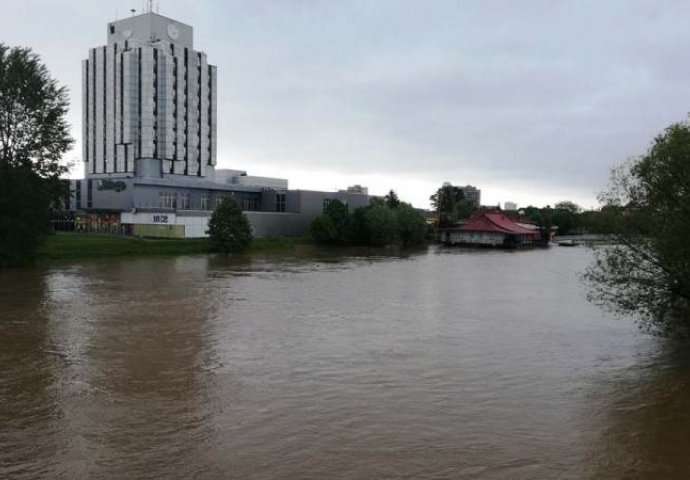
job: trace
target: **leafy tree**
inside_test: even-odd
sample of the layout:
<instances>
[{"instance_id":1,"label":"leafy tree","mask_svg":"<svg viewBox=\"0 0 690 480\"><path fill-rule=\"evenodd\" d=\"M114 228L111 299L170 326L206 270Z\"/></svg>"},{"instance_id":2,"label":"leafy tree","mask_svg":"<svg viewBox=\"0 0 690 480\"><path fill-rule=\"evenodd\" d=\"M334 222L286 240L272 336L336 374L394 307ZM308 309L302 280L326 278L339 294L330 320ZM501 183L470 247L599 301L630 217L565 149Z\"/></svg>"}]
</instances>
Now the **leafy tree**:
<instances>
[{"instance_id":1,"label":"leafy tree","mask_svg":"<svg viewBox=\"0 0 690 480\"><path fill-rule=\"evenodd\" d=\"M25 48L11 48L0 42L0 187L0 264L12 264L24 261L33 256L43 235L48 232L48 219L51 202L57 202L64 193L64 188L58 177L68 169L59 162L73 144L66 118L68 107L68 97L66 87L60 87L36 54Z\"/></svg>"},{"instance_id":2,"label":"leafy tree","mask_svg":"<svg viewBox=\"0 0 690 480\"><path fill-rule=\"evenodd\" d=\"M390 190L388 194L384 197L384 201L386 205L390 208L394 209L398 207L401 203L398 196L394 190Z\"/></svg>"},{"instance_id":3,"label":"leafy tree","mask_svg":"<svg viewBox=\"0 0 690 480\"><path fill-rule=\"evenodd\" d=\"M581 212L581 208L578 205L571 201L561 201L556 204L554 208L557 210L563 210L569 212L573 214L577 214Z\"/></svg>"},{"instance_id":4,"label":"leafy tree","mask_svg":"<svg viewBox=\"0 0 690 480\"><path fill-rule=\"evenodd\" d=\"M367 219L367 212L370 207L360 207L355 209L350 217L347 241L353 244L360 245L367 245L370 243L371 233L371 229Z\"/></svg>"},{"instance_id":5,"label":"leafy tree","mask_svg":"<svg viewBox=\"0 0 690 480\"><path fill-rule=\"evenodd\" d=\"M313 221L311 227L312 238L319 243L383 246L399 242L404 246L421 243L425 240L427 229L424 217L409 204L400 201L392 190L384 199L376 198L372 199L369 206L357 208L350 214L346 206L340 202L332 200L326 208L325 212Z\"/></svg>"},{"instance_id":6,"label":"leafy tree","mask_svg":"<svg viewBox=\"0 0 690 480\"><path fill-rule=\"evenodd\" d=\"M430 198L431 203L438 215L438 222L439 226L446 226L454 224L460 219L468 218L476 207L470 202L465 199L464 194L461 188L446 182Z\"/></svg>"},{"instance_id":7,"label":"leafy tree","mask_svg":"<svg viewBox=\"0 0 690 480\"><path fill-rule=\"evenodd\" d=\"M343 242L346 240L349 221L349 211L348 206L339 200L335 199L329 202L325 209L324 214L331 219L336 229L336 234L333 240L337 242Z\"/></svg>"},{"instance_id":8,"label":"leafy tree","mask_svg":"<svg viewBox=\"0 0 690 480\"><path fill-rule=\"evenodd\" d=\"M563 201L556 204L553 213L552 219L553 223L558 229L558 234L565 235L574 232L579 226L579 214L581 210L579 206L573 202L569 201Z\"/></svg>"},{"instance_id":9,"label":"leafy tree","mask_svg":"<svg viewBox=\"0 0 690 480\"><path fill-rule=\"evenodd\" d=\"M209 221L209 227L206 233L208 234L211 248L214 251L226 254L231 253L240 252L246 249L250 244L253 238L250 224L246 216L237 204L232 198L226 197L222 201L215 209Z\"/></svg>"},{"instance_id":10,"label":"leafy tree","mask_svg":"<svg viewBox=\"0 0 690 480\"><path fill-rule=\"evenodd\" d=\"M600 200L610 211L620 213L609 216L616 241L614 245L596 250L596 261L584 274L590 285L589 297L593 302L607 306L617 313L635 315L642 327L657 333L686 335L690 333L690 229L690 126L687 122L670 125L661 135L656 137L645 155L613 170L609 190L600 195Z\"/></svg>"},{"instance_id":11,"label":"leafy tree","mask_svg":"<svg viewBox=\"0 0 690 480\"><path fill-rule=\"evenodd\" d=\"M597 211L587 211L581 212L578 216L578 225L585 233L604 234L611 234L615 232L615 227L623 211L621 207L611 206L605 206Z\"/></svg>"},{"instance_id":12,"label":"leafy tree","mask_svg":"<svg viewBox=\"0 0 690 480\"><path fill-rule=\"evenodd\" d=\"M9 167L5 164L0 164L0 266L18 265L33 257L44 235L48 233L49 219L49 206L51 201L50 190L46 188L45 180L38 175L27 166Z\"/></svg>"},{"instance_id":13,"label":"leafy tree","mask_svg":"<svg viewBox=\"0 0 690 480\"><path fill-rule=\"evenodd\" d=\"M536 224L538 225L542 223L542 217L541 210L537 207L531 205L521 210L523 212L524 216L528 218Z\"/></svg>"},{"instance_id":14,"label":"leafy tree","mask_svg":"<svg viewBox=\"0 0 690 480\"><path fill-rule=\"evenodd\" d=\"M328 205L324 208L324 213L318 217L312 222L311 229L312 236L317 242L326 243L343 243L347 241L349 233L349 226L350 218L348 206L336 199L328 201Z\"/></svg>"},{"instance_id":15,"label":"leafy tree","mask_svg":"<svg viewBox=\"0 0 690 480\"><path fill-rule=\"evenodd\" d=\"M395 211L397 231L397 236L404 247L419 244L424 242L427 232L427 227L426 222L423 216L409 204L405 203L401 203Z\"/></svg>"},{"instance_id":16,"label":"leafy tree","mask_svg":"<svg viewBox=\"0 0 690 480\"><path fill-rule=\"evenodd\" d=\"M333 243L337 242L341 235L334 221L328 215L322 214L314 219L311 225L310 229L312 237L316 242L323 243Z\"/></svg>"},{"instance_id":17,"label":"leafy tree","mask_svg":"<svg viewBox=\"0 0 690 480\"><path fill-rule=\"evenodd\" d=\"M368 208L365 215L366 222L368 226L370 234L369 239L369 244L377 246L383 246L396 242L397 226L396 217L393 210L383 205L375 205Z\"/></svg>"}]
</instances>

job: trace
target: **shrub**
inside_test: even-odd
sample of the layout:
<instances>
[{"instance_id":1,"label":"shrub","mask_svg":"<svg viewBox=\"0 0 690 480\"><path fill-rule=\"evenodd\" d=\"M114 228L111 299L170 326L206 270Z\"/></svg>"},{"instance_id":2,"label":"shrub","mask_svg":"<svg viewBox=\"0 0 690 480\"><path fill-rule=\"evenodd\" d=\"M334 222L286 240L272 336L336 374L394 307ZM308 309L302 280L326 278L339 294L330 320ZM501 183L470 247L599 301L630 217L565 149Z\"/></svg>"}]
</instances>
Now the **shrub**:
<instances>
[{"instance_id":1,"label":"shrub","mask_svg":"<svg viewBox=\"0 0 690 480\"><path fill-rule=\"evenodd\" d=\"M240 252L246 249L250 244L252 240L252 236L251 227L247 218L234 200L230 198L225 198L216 208L212 214L207 232L211 249L214 251L226 254L231 253Z\"/></svg>"}]
</instances>

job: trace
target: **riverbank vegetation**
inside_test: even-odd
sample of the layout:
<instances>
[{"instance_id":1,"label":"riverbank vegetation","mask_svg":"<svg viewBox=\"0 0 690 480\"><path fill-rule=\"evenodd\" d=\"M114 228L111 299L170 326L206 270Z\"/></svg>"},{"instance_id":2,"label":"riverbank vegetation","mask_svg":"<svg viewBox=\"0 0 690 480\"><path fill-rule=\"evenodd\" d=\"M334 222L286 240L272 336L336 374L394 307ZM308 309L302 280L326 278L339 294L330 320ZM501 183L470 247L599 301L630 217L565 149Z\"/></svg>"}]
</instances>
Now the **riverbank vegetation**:
<instances>
[{"instance_id":1,"label":"riverbank vegetation","mask_svg":"<svg viewBox=\"0 0 690 480\"><path fill-rule=\"evenodd\" d=\"M429 198L430 202L437 217L436 222L438 227L447 227L455 225L459 221L468 219L479 206L465 199L464 191L459 187L446 182Z\"/></svg>"},{"instance_id":2,"label":"riverbank vegetation","mask_svg":"<svg viewBox=\"0 0 690 480\"><path fill-rule=\"evenodd\" d=\"M615 244L596 251L596 261L585 274L590 286L589 300L623 314L636 316L644 328L659 333L686 336L690 334L690 230L690 124L685 122L672 125L656 138L645 155L630 161L612 172L609 189L600 195L600 200L610 214L610 228L614 231Z\"/></svg>"},{"instance_id":3,"label":"riverbank vegetation","mask_svg":"<svg viewBox=\"0 0 690 480\"><path fill-rule=\"evenodd\" d=\"M428 227L422 214L407 203L400 201L396 193L392 190L382 199L373 199L369 206L357 208L350 212L348 206L337 200L331 200L324 209L324 213L316 218L312 223L310 231L313 239L319 244L342 245L383 246L396 244L405 247L422 244L427 239Z\"/></svg>"},{"instance_id":4,"label":"riverbank vegetation","mask_svg":"<svg viewBox=\"0 0 690 480\"><path fill-rule=\"evenodd\" d=\"M614 233L612 221L618 213L618 209L614 206L606 205L598 210L584 210L574 202L568 201L557 202L554 207L548 206L542 208L530 206L521 209L517 212L506 212L507 214L518 213L540 226L557 226L557 235L594 234L610 234Z\"/></svg>"},{"instance_id":5,"label":"riverbank vegetation","mask_svg":"<svg viewBox=\"0 0 690 480\"><path fill-rule=\"evenodd\" d=\"M36 54L25 48L12 48L0 43L0 147L0 267L23 263L34 257L41 242L49 230L50 207L58 203L65 192L59 177L68 170L60 161L73 144L66 118L69 104L66 88L58 85Z\"/></svg>"}]
</instances>

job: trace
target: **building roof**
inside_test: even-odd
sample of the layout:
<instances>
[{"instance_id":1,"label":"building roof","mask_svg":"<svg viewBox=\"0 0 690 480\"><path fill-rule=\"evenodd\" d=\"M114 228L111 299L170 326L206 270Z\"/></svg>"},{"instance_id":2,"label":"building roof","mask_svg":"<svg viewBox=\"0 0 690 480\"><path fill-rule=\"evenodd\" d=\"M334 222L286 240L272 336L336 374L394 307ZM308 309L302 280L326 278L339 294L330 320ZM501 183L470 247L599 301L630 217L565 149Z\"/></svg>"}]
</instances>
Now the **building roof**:
<instances>
[{"instance_id":1,"label":"building roof","mask_svg":"<svg viewBox=\"0 0 690 480\"><path fill-rule=\"evenodd\" d=\"M526 228L514 222L500 212L492 212L490 213L481 213L469 219L467 223L461 227L462 231L486 232L490 232L520 235L536 235L538 231Z\"/></svg>"}]
</instances>

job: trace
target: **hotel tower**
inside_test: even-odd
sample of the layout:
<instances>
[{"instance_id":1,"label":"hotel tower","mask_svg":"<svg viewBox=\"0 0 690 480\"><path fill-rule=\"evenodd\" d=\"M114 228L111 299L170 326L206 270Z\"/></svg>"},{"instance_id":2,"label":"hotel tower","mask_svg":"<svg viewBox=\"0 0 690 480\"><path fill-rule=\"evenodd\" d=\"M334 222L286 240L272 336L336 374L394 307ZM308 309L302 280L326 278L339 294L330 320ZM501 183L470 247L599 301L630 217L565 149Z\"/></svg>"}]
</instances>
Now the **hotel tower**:
<instances>
[{"instance_id":1,"label":"hotel tower","mask_svg":"<svg viewBox=\"0 0 690 480\"><path fill-rule=\"evenodd\" d=\"M109 23L107 27L107 45L93 48L82 65L83 89L83 155L87 177L98 178L129 177L166 177L170 175L194 177L212 177L216 161L217 127L217 69L208 64L206 53L193 49L193 27L149 11L143 14Z\"/></svg>"}]
</instances>

